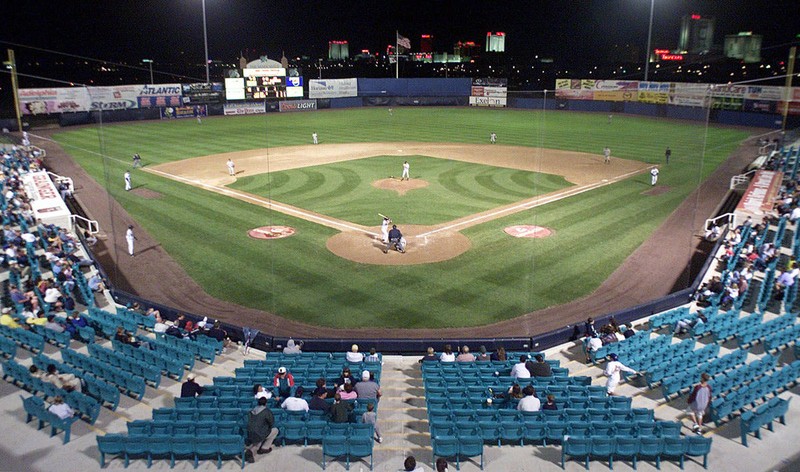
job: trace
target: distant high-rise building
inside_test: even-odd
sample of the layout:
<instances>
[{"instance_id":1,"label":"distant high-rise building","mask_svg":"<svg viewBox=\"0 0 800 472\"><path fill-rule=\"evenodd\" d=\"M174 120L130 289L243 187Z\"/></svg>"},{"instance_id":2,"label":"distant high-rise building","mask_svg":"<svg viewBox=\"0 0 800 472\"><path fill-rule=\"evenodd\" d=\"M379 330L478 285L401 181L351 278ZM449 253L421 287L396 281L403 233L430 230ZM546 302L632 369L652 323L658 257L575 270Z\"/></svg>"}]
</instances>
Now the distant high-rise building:
<instances>
[{"instance_id":1,"label":"distant high-rise building","mask_svg":"<svg viewBox=\"0 0 800 472\"><path fill-rule=\"evenodd\" d=\"M490 32L487 32L486 41L486 52L504 52L505 48L505 38L506 36L504 32L498 32L494 33Z\"/></svg>"},{"instance_id":2,"label":"distant high-rise building","mask_svg":"<svg viewBox=\"0 0 800 472\"><path fill-rule=\"evenodd\" d=\"M420 52L427 53L433 53L433 35L427 34L422 34L420 41Z\"/></svg>"},{"instance_id":3,"label":"distant high-rise building","mask_svg":"<svg viewBox=\"0 0 800 472\"><path fill-rule=\"evenodd\" d=\"M479 53L479 44L472 41L458 41L454 46L454 55L460 57L462 61L466 61Z\"/></svg>"},{"instance_id":4,"label":"distant high-rise building","mask_svg":"<svg viewBox=\"0 0 800 472\"><path fill-rule=\"evenodd\" d=\"M679 40L678 50L685 51L691 54L701 54L709 52L712 46L715 22L714 17L705 17L698 14L691 14L683 17Z\"/></svg>"},{"instance_id":5,"label":"distant high-rise building","mask_svg":"<svg viewBox=\"0 0 800 472\"><path fill-rule=\"evenodd\" d=\"M329 41L328 60L344 60L349 58L349 45L348 41Z\"/></svg>"},{"instance_id":6,"label":"distant high-rise building","mask_svg":"<svg viewBox=\"0 0 800 472\"><path fill-rule=\"evenodd\" d=\"M762 41L762 35L754 35L750 32L741 32L736 35L726 35L724 43L724 53L727 58L740 59L747 63L757 63L761 61L760 53Z\"/></svg>"}]
</instances>

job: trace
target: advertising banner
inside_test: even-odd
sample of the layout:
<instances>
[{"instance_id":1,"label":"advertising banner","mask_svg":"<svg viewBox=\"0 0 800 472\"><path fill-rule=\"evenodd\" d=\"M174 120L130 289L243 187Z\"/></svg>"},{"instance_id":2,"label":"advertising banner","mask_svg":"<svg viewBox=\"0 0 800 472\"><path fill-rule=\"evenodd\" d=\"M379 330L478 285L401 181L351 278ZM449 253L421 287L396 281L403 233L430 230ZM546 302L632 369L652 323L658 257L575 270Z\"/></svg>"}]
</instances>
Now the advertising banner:
<instances>
[{"instance_id":1,"label":"advertising banner","mask_svg":"<svg viewBox=\"0 0 800 472\"><path fill-rule=\"evenodd\" d=\"M481 86L473 86L471 92L471 96L477 96L494 97L503 98L507 97L507 87Z\"/></svg>"},{"instance_id":2,"label":"advertising banner","mask_svg":"<svg viewBox=\"0 0 800 472\"><path fill-rule=\"evenodd\" d=\"M207 109L205 105L196 105L192 106L172 107L161 108L161 119L173 119L188 118L203 117L207 116Z\"/></svg>"},{"instance_id":3,"label":"advertising banner","mask_svg":"<svg viewBox=\"0 0 800 472\"><path fill-rule=\"evenodd\" d=\"M21 110L24 115L34 115L55 113L76 112L88 111L90 104L89 95L85 87L76 87L72 88L41 88L19 89L18 93L19 97Z\"/></svg>"},{"instance_id":4,"label":"advertising banner","mask_svg":"<svg viewBox=\"0 0 800 472\"><path fill-rule=\"evenodd\" d=\"M721 97L713 96L711 105L712 109L715 109L737 111L741 111L743 108L743 98Z\"/></svg>"},{"instance_id":5,"label":"advertising banner","mask_svg":"<svg viewBox=\"0 0 800 472\"><path fill-rule=\"evenodd\" d=\"M482 78L472 78L472 85L475 86L504 87L507 87L508 78L506 78L480 77Z\"/></svg>"},{"instance_id":6,"label":"advertising banner","mask_svg":"<svg viewBox=\"0 0 800 472\"><path fill-rule=\"evenodd\" d=\"M638 101L642 103L661 104L667 104L669 101L669 93L645 91L640 90L638 93Z\"/></svg>"},{"instance_id":7,"label":"advertising banner","mask_svg":"<svg viewBox=\"0 0 800 472\"><path fill-rule=\"evenodd\" d=\"M322 98L354 97L358 96L358 90L357 79L352 78L350 79L339 79L317 80L313 79L309 81L309 99Z\"/></svg>"},{"instance_id":8,"label":"advertising banner","mask_svg":"<svg viewBox=\"0 0 800 472\"><path fill-rule=\"evenodd\" d=\"M670 83L666 82L638 82L639 87L638 88L639 92L646 91L644 92L666 93L670 93Z\"/></svg>"},{"instance_id":9,"label":"advertising banner","mask_svg":"<svg viewBox=\"0 0 800 472\"><path fill-rule=\"evenodd\" d=\"M265 102L255 103L250 102L248 103L226 103L224 106L224 115L241 115L262 114L266 113Z\"/></svg>"},{"instance_id":10,"label":"advertising banner","mask_svg":"<svg viewBox=\"0 0 800 472\"><path fill-rule=\"evenodd\" d=\"M766 100L779 101L785 98L784 96L786 88L777 86L748 86L744 98L752 100Z\"/></svg>"},{"instance_id":11,"label":"advertising banner","mask_svg":"<svg viewBox=\"0 0 800 472\"><path fill-rule=\"evenodd\" d=\"M277 76L286 77L286 68L244 68L243 71L243 77L270 77Z\"/></svg>"},{"instance_id":12,"label":"advertising banner","mask_svg":"<svg viewBox=\"0 0 800 472\"><path fill-rule=\"evenodd\" d=\"M617 91L597 90L593 91L593 99L600 101L638 101L638 90L634 89L635 90Z\"/></svg>"},{"instance_id":13,"label":"advertising banner","mask_svg":"<svg viewBox=\"0 0 800 472\"><path fill-rule=\"evenodd\" d=\"M749 100L745 99L743 103L743 110L750 112L775 113L779 102L775 101L767 100Z\"/></svg>"},{"instance_id":14,"label":"advertising banner","mask_svg":"<svg viewBox=\"0 0 800 472\"><path fill-rule=\"evenodd\" d=\"M712 94L713 97L727 97L732 98L743 99L747 91L748 87L743 85L722 84L724 85L717 85L713 87Z\"/></svg>"},{"instance_id":15,"label":"advertising banner","mask_svg":"<svg viewBox=\"0 0 800 472\"><path fill-rule=\"evenodd\" d=\"M673 105L695 107L703 107L707 106L710 100L710 97L705 97L702 95L687 95L669 94L669 104Z\"/></svg>"},{"instance_id":16,"label":"advertising banner","mask_svg":"<svg viewBox=\"0 0 800 472\"><path fill-rule=\"evenodd\" d=\"M225 94L226 100L245 100L244 78L236 78L225 78L224 85L225 83Z\"/></svg>"},{"instance_id":17,"label":"advertising banner","mask_svg":"<svg viewBox=\"0 0 800 472\"><path fill-rule=\"evenodd\" d=\"M286 96L290 98L301 98L304 96L303 91L303 76L290 76L286 78Z\"/></svg>"},{"instance_id":18,"label":"advertising banner","mask_svg":"<svg viewBox=\"0 0 800 472\"><path fill-rule=\"evenodd\" d=\"M97 87L92 87L88 88L89 95L91 100L90 107L90 111L103 111L129 109L135 109L139 107L138 97L141 86L129 85L123 85L121 86Z\"/></svg>"},{"instance_id":19,"label":"advertising banner","mask_svg":"<svg viewBox=\"0 0 800 472\"><path fill-rule=\"evenodd\" d=\"M470 106L502 107L506 107L507 98L491 97L480 97L471 96L469 99Z\"/></svg>"},{"instance_id":20,"label":"advertising banner","mask_svg":"<svg viewBox=\"0 0 800 472\"><path fill-rule=\"evenodd\" d=\"M30 204L36 219L41 221L46 224L54 224L63 227L70 227L70 212L65 203L61 198L57 189L45 171L27 173L22 176L22 182L27 194L30 199Z\"/></svg>"},{"instance_id":21,"label":"advertising banner","mask_svg":"<svg viewBox=\"0 0 800 472\"><path fill-rule=\"evenodd\" d=\"M570 89L572 80L570 79L556 79L556 88L557 90L564 89Z\"/></svg>"},{"instance_id":22,"label":"advertising banner","mask_svg":"<svg viewBox=\"0 0 800 472\"><path fill-rule=\"evenodd\" d=\"M144 108L151 107L180 106L182 103L182 89L181 84L154 84L152 85L137 85L138 92L137 96L138 106Z\"/></svg>"},{"instance_id":23,"label":"advertising banner","mask_svg":"<svg viewBox=\"0 0 800 472\"><path fill-rule=\"evenodd\" d=\"M800 101L793 101L789 103L788 114L793 115L800 115ZM778 106L777 111L782 114L784 110L786 104L785 100L780 102L778 102Z\"/></svg>"},{"instance_id":24,"label":"advertising banner","mask_svg":"<svg viewBox=\"0 0 800 472\"><path fill-rule=\"evenodd\" d=\"M671 91L677 95L686 95L703 96L707 94L710 88L710 84L700 84L674 83Z\"/></svg>"},{"instance_id":25,"label":"advertising banner","mask_svg":"<svg viewBox=\"0 0 800 472\"><path fill-rule=\"evenodd\" d=\"M593 90L569 89L556 89L556 97L560 98L576 100L593 100L594 94Z\"/></svg>"},{"instance_id":26,"label":"advertising banner","mask_svg":"<svg viewBox=\"0 0 800 472\"><path fill-rule=\"evenodd\" d=\"M317 109L317 101L312 99L310 100L301 100L283 101L279 102L279 108L280 112L313 111Z\"/></svg>"},{"instance_id":27,"label":"advertising banner","mask_svg":"<svg viewBox=\"0 0 800 472\"><path fill-rule=\"evenodd\" d=\"M638 91L639 85L639 81L627 81L605 80L582 80L582 88L587 89L591 89L597 91Z\"/></svg>"},{"instance_id":28,"label":"advertising banner","mask_svg":"<svg viewBox=\"0 0 800 472\"><path fill-rule=\"evenodd\" d=\"M775 199L777 197L783 178L783 173L771 171L758 170L736 208L736 216L743 219L747 216L752 216L755 221L760 222L764 215L772 211Z\"/></svg>"}]
</instances>

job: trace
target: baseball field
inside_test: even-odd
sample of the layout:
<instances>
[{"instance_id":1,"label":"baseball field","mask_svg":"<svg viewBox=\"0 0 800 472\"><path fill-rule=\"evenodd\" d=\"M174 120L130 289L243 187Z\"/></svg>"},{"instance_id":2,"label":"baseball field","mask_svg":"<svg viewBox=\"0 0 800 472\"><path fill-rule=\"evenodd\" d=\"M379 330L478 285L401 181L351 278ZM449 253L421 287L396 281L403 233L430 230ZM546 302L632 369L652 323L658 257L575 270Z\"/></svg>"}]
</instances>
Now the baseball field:
<instances>
[{"instance_id":1,"label":"baseball field","mask_svg":"<svg viewBox=\"0 0 800 472\"><path fill-rule=\"evenodd\" d=\"M390 115L380 107L305 113L233 117L116 124L63 131L53 137L207 293L214 297L280 315L288 319L327 327L440 328L484 325L578 298L594 291L750 133L746 130L667 120L616 115L610 124L606 115L551 111L492 110L460 108L398 108ZM382 252L379 212L392 218L409 241L407 254ZM250 230L281 225L295 230L290 237L268 240L249 237ZM145 168L133 170L133 191L124 191L123 173L131 167L131 154L139 152ZM542 238L516 238L505 231L521 224L530 235L545 227L550 235ZM399 181L403 161L411 163L410 180ZM658 185L651 186L649 169L660 167ZM124 231L105 228L109 238L122 239ZM602 149L611 147L611 163L603 163ZM228 176L227 159L235 161L236 176ZM663 161L667 145L673 150L669 165ZM488 144L491 132L497 133L498 144ZM319 145L310 144L313 132L319 133Z\"/></svg>"}]
</instances>

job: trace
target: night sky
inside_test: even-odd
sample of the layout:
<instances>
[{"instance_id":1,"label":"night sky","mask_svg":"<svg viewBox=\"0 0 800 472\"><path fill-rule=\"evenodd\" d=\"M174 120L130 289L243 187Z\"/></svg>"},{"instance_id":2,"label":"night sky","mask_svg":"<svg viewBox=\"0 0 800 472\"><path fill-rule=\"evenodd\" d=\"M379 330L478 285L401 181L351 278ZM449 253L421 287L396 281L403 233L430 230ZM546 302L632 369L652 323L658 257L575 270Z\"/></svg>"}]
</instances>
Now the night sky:
<instances>
[{"instance_id":1,"label":"night sky","mask_svg":"<svg viewBox=\"0 0 800 472\"><path fill-rule=\"evenodd\" d=\"M382 50L393 40L395 30L410 38L414 49L418 49L420 33L433 34L435 50L452 52L452 44L459 40L472 40L483 43L487 30L507 32L506 52L509 56L522 59L535 55L549 56L564 64L590 61L615 44L633 43L643 51L646 43L650 2L646 0L562 0L495 2L466 0L462 1L306 1L206 0L210 58L232 62L243 49L266 53L272 58L279 58L282 50L290 57L305 55L315 58L325 56L328 39L349 40L351 55L361 49ZM7 0L0 3L0 18L4 19L0 40L110 60L138 61L142 58L152 58L158 63L184 59L203 62L202 0L117 0L21 1ZM800 6L797 1L714 0L702 1L655 0L653 48L671 48L677 45L681 15L694 13L716 17L715 43L721 44L725 34L749 31L764 35L764 47L785 51L800 31L800 25L796 21ZM14 45L20 61L36 53Z\"/></svg>"}]
</instances>

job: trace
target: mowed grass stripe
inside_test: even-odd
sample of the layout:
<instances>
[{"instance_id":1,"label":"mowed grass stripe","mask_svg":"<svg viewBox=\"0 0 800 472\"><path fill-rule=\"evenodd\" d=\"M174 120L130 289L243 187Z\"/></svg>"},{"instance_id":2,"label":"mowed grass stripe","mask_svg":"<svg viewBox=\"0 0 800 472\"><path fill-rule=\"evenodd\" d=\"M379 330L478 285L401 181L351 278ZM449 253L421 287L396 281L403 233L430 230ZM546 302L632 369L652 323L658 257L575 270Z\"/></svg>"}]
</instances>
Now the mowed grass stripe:
<instances>
[{"instance_id":1,"label":"mowed grass stripe","mask_svg":"<svg viewBox=\"0 0 800 472\"><path fill-rule=\"evenodd\" d=\"M738 129L710 128L703 157L705 127L694 123L616 116L608 126L604 114L456 108L399 108L391 118L383 109L332 110L306 114L211 118L198 125L194 120L117 124L104 127L104 155L123 160L121 164L66 146L94 178L103 183L137 221L213 296L281 314L288 318L329 326L425 327L472 326L501 320L587 294L600 284L721 161L747 133ZM162 193L161 199L146 199L122 190L122 176L134 152L141 152L145 165L216 153L276 146L307 144L315 130L323 143L400 141L486 143L490 132L497 132L500 144L550 147L599 154L605 144L612 148L612 156L661 163L666 145L672 146L674 163L662 167L659 185L671 187L665 195L641 195L650 188L647 174L464 230L473 249L453 260L421 266L387 267L358 264L334 256L323 247L335 230L143 172L133 171L134 184ZM369 199L371 179L399 175L402 158L381 162L378 157L355 169L348 167L322 171L325 178L310 185L303 179L286 178L278 173L255 177L241 188L250 192L272 185L268 192L278 202L277 189L290 193L303 186L292 198L303 199L306 192L331 198L322 206L348 220L373 226L378 224L377 210L403 221L448 220L463 210L473 214L486 200L506 197L518 202L521 193L542 191L550 185L543 175L462 171L452 176L452 192L439 183L401 198L391 191ZM98 131L83 127L55 135L60 142L100 152ZM285 224L298 229L294 237L269 242L252 240L246 230L267 224ZM501 232L509 224L537 224L555 229L553 237L540 240L519 240ZM425 174L447 160L412 163L412 176ZM406 197L423 194L422 203L414 203Z\"/></svg>"}]
</instances>

